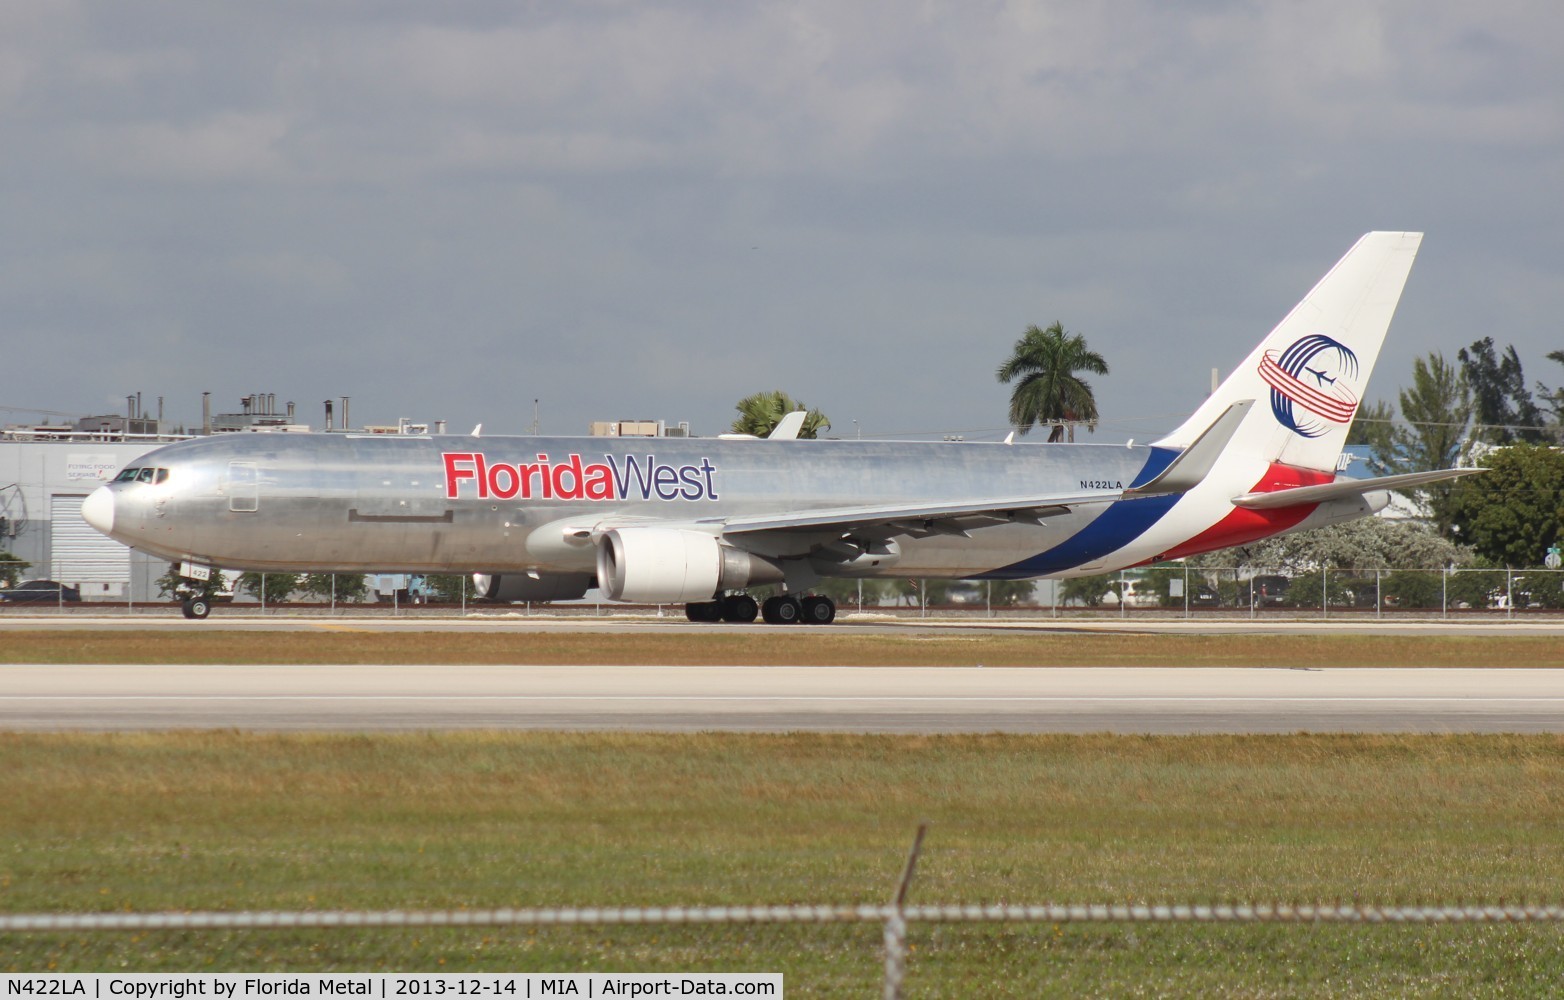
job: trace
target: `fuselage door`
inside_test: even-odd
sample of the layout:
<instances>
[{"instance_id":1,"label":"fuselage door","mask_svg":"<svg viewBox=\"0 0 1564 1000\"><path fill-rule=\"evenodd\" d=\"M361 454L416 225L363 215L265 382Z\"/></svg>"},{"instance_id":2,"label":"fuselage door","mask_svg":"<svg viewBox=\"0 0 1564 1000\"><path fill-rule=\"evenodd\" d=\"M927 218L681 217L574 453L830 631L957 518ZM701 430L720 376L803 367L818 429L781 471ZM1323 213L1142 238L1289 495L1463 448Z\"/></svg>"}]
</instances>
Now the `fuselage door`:
<instances>
[{"instance_id":1,"label":"fuselage door","mask_svg":"<svg viewBox=\"0 0 1564 1000\"><path fill-rule=\"evenodd\" d=\"M258 510L258 473L257 464L250 462L229 462L227 469L227 488L230 510L236 512L254 512Z\"/></svg>"}]
</instances>

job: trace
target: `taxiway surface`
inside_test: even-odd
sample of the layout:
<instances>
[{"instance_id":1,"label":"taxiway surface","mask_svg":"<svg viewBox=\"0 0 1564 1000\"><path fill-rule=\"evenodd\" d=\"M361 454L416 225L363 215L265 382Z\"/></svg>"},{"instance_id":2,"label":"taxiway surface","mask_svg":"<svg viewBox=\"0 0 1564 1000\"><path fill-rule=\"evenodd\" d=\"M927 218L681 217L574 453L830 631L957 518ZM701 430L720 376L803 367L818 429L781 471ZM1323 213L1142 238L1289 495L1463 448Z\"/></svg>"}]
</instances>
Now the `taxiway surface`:
<instances>
[{"instance_id":1,"label":"taxiway surface","mask_svg":"<svg viewBox=\"0 0 1564 1000\"><path fill-rule=\"evenodd\" d=\"M0 666L0 730L153 730L199 728L347 731L486 728L509 729L686 731L1262 733L1297 732L1564 732L1564 669L1140 668L457 666L23 665Z\"/></svg>"}]
</instances>

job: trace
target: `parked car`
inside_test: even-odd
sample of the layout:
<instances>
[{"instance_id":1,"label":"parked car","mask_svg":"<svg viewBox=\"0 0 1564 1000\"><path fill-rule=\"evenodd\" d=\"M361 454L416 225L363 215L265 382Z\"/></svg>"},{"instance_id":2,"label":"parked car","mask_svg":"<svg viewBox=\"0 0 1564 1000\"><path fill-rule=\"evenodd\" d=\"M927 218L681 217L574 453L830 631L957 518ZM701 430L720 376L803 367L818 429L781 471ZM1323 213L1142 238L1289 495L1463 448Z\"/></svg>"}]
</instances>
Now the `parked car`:
<instances>
[{"instance_id":1,"label":"parked car","mask_svg":"<svg viewBox=\"0 0 1564 1000\"><path fill-rule=\"evenodd\" d=\"M30 580L22 582L15 587L0 589L0 600L9 603L43 603L80 602L80 587L64 585L56 581L48 580Z\"/></svg>"},{"instance_id":2,"label":"parked car","mask_svg":"<svg viewBox=\"0 0 1564 1000\"><path fill-rule=\"evenodd\" d=\"M1258 575L1251 582L1253 603L1257 606L1281 606L1285 604L1287 592L1290 582L1288 577L1281 575Z\"/></svg>"}]
</instances>

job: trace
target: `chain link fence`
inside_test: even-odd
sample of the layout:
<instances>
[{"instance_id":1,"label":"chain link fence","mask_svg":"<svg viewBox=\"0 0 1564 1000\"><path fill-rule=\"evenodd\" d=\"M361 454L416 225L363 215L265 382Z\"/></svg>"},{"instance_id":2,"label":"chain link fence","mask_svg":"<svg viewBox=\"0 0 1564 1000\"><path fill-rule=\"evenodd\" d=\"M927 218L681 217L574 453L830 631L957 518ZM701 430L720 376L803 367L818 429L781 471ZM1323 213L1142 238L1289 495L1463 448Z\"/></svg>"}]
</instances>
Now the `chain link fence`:
<instances>
[{"instance_id":1,"label":"chain link fence","mask_svg":"<svg viewBox=\"0 0 1564 1000\"><path fill-rule=\"evenodd\" d=\"M1127 618L1466 619L1564 619L1564 569L1534 568L1393 569L1385 567L1308 569L1253 567L1193 567L1179 562L1073 579L1038 581L1029 593L1018 594L1010 582L907 580L900 598L854 590L852 581L835 596L840 614L902 618ZM465 577L452 577L443 588L433 589L404 577L383 591L366 586L364 574L320 574L307 590L279 585L280 575L270 574L250 588L226 591L213 599L219 615L452 618L478 615L569 618L637 617L685 620L683 604L649 605L593 600L501 604L478 599ZM53 600L0 605L0 614L178 615L176 602L73 602L55 595Z\"/></svg>"},{"instance_id":2,"label":"chain link fence","mask_svg":"<svg viewBox=\"0 0 1564 1000\"><path fill-rule=\"evenodd\" d=\"M637 908L545 908L437 911L104 913L0 915L0 953L12 971L293 971L566 971L591 969L778 972L764 965L808 956L814 988L808 990L795 972L790 985L793 995L835 995L834 983L863 996L876 984L886 999L918 994L916 983L944 978L919 963L958 964L978 960L996 977L1049 982L1048 963L1064 966L1078 959L1059 945L1064 928L1073 926L1228 925L1287 925L1315 927L1313 946L1328 951L1364 948L1345 937L1379 927L1549 925L1546 939L1504 937L1506 947L1522 941L1556 961L1564 907L1553 905L1379 905L1351 903L904 905L815 905ZM1235 946L1249 953L1249 986L1256 992L1271 974L1263 949L1276 948L1276 960L1295 960L1298 943L1263 935ZM1451 958L1495 948L1494 930L1477 931L1479 938L1441 939ZM1098 967L1096 987L1111 992L1117 971ZM998 924L1036 928L1020 937L996 931ZM1170 962L1192 947L1186 942L1169 952ZM957 928L983 926L990 932L968 935ZM1149 947L1143 961L1157 962L1162 953ZM1392 961L1404 950L1389 942ZM1113 947L1138 946L1134 937ZM1318 934L1335 926L1344 932Z\"/></svg>"}]
</instances>

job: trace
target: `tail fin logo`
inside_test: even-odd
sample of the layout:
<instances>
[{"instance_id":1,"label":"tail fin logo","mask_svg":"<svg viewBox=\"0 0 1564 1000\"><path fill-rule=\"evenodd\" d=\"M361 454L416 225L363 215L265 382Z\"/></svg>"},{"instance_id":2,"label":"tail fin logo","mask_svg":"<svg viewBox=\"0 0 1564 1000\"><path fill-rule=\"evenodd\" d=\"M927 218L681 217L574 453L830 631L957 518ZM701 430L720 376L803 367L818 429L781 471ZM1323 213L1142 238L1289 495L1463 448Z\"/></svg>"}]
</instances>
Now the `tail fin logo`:
<instances>
[{"instance_id":1,"label":"tail fin logo","mask_svg":"<svg viewBox=\"0 0 1564 1000\"><path fill-rule=\"evenodd\" d=\"M1297 341L1283 351L1265 351L1258 372L1270 388L1270 400L1274 416L1285 427L1306 438L1322 437L1332 429L1331 425L1345 425L1351 422L1359 402L1354 386L1359 370L1358 358L1351 349L1324 334L1312 334Z\"/></svg>"}]
</instances>

